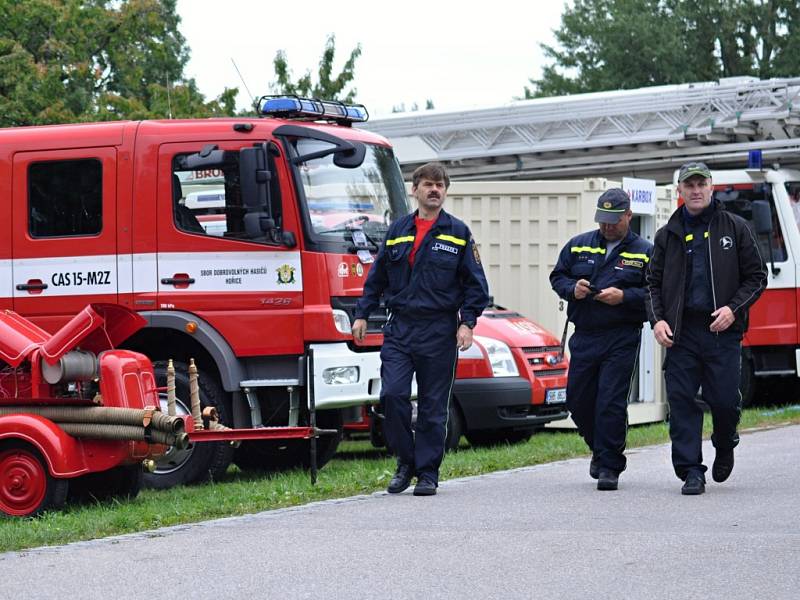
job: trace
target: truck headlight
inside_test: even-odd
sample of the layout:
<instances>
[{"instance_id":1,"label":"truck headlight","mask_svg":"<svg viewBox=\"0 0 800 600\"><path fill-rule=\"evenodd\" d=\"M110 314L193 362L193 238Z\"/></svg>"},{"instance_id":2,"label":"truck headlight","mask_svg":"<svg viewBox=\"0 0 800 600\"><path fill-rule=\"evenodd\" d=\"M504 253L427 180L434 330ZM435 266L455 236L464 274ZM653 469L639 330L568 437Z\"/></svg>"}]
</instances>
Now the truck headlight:
<instances>
[{"instance_id":1,"label":"truck headlight","mask_svg":"<svg viewBox=\"0 0 800 600\"><path fill-rule=\"evenodd\" d=\"M338 309L333 309L333 318L334 324L336 328L340 333L347 334L351 334L352 332L351 325L349 317L345 311Z\"/></svg>"},{"instance_id":2,"label":"truck headlight","mask_svg":"<svg viewBox=\"0 0 800 600\"><path fill-rule=\"evenodd\" d=\"M497 339L480 336L473 336L477 340L486 351L495 377L503 377L518 376L519 372L512 353L508 345Z\"/></svg>"},{"instance_id":3,"label":"truck headlight","mask_svg":"<svg viewBox=\"0 0 800 600\"><path fill-rule=\"evenodd\" d=\"M322 374L323 381L329 385L341 385L358 383L359 377L359 367L355 366L349 366L347 367L333 367L325 369Z\"/></svg>"}]
</instances>

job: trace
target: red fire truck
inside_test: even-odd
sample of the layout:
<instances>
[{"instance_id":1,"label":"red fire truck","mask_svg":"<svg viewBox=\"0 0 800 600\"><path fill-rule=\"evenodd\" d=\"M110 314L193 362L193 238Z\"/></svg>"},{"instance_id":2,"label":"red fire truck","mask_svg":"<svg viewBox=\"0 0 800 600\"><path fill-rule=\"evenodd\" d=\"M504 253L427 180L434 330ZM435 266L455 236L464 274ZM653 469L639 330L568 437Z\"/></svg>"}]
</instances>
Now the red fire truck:
<instances>
[{"instance_id":1,"label":"red fire truck","mask_svg":"<svg viewBox=\"0 0 800 600\"><path fill-rule=\"evenodd\" d=\"M800 332L798 321L800 258L800 171L777 168L762 168L760 151L752 151L748 169L732 170L712 170L714 197L721 200L726 209L740 215L750 222L769 272L767 289L751 309L749 329L743 342L741 391L744 405L750 404L759 388L768 383L779 383L782 394L777 400L785 399L800 376Z\"/></svg>"},{"instance_id":2,"label":"red fire truck","mask_svg":"<svg viewBox=\"0 0 800 600\"><path fill-rule=\"evenodd\" d=\"M189 413L187 364L192 357L199 367L201 405L216 408L223 424L238 428L309 426L316 406L316 426L337 433L319 438L318 461L321 466L335 452L344 422L356 418L362 405L378 399L380 331L385 314L373 314L364 344L354 344L349 327L366 272L391 220L409 211L401 174L388 141L349 125L368 118L363 107L289 97L265 97L259 102L261 118L122 122L0 129L0 253L0 309L13 309L46 331L55 332L88 303L116 303L138 312L147 323L123 345L153 359L158 387L165 386L167 359L175 359L180 414ZM196 443L185 449L171 448L148 479L151 486L164 487L220 475L232 459L243 468L282 468L309 463L308 439L246 441L235 451L228 442ZM210 173L220 175L222 195L213 211L197 214L187 204L187 183Z\"/></svg>"}]
</instances>

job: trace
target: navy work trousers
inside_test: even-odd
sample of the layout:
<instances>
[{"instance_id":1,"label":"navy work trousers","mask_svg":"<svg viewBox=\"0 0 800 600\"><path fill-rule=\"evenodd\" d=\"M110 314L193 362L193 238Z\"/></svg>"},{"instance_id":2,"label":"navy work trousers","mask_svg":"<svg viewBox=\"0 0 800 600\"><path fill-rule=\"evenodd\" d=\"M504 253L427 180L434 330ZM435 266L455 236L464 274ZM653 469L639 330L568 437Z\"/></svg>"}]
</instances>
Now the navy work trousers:
<instances>
[{"instance_id":1,"label":"navy work trousers","mask_svg":"<svg viewBox=\"0 0 800 600\"><path fill-rule=\"evenodd\" d=\"M567 406L580 434L592 452L598 466L620 473L625 469L626 461L624 454L627 430L627 404L638 356L641 329L633 327L601 331L576 331L569 340L570 358L567 388Z\"/></svg>"},{"instance_id":2,"label":"navy work trousers","mask_svg":"<svg viewBox=\"0 0 800 600\"><path fill-rule=\"evenodd\" d=\"M669 421L670 436L672 441L672 461L676 475L684 481L690 470L703 475L707 469L703 464L702 442L703 411L696 401L697 393L702 385L702 398L711 410L713 425L712 443L719 452L734 448L740 442L736 429L739 422L741 410L740 380L741 334L734 331L714 333L708 329L712 320L710 316L686 312L683 317L678 343L668 349L665 364L665 382L670 410Z\"/></svg>"},{"instance_id":3,"label":"navy work trousers","mask_svg":"<svg viewBox=\"0 0 800 600\"><path fill-rule=\"evenodd\" d=\"M438 483L438 474L444 453L448 413L457 357L457 314L447 315L432 319L417 319L411 316L394 314L384 328L384 341L381 353L381 374L382 378L381 397L385 415L384 432L388 448L395 453L399 462L413 466L416 473ZM416 425L412 430L411 383L416 372L418 392Z\"/></svg>"}]
</instances>

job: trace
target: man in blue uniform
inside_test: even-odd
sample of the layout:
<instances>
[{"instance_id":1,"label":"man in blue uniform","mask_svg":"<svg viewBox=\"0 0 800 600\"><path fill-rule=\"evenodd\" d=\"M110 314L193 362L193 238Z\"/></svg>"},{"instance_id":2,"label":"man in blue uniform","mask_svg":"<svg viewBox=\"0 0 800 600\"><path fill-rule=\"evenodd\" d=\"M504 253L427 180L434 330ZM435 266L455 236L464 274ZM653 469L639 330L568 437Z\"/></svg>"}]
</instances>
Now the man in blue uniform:
<instances>
[{"instance_id":1,"label":"man in blue uniform","mask_svg":"<svg viewBox=\"0 0 800 600\"><path fill-rule=\"evenodd\" d=\"M705 492L705 468L702 455L703 412L694 400L701 385L704 401L710 406L713 423L712 443L716 452L711 474L715 482L725 482L734 468L734 449L739 443L737 428L741 411L740 379L741 339L748 326L748 310L766 288L767 272L754 235L744 219L725 210L719 200L714 200L711 172L703 162L689 162L680 167L678 190L684 202L656 234L653 259L648 270L647 310L656 341L666 348L665 380L670 412L669 422L674 472L684 482L680 492L685 495L699 495Z\"/></svg>"},{"instance_id":2,"label":"man in blue uniform","mask_svg":"<svg viewBox=\"0 0 800 600\"><path fill-rule=\"evenodd\" d=\"M624 190L613 187L599 197L595 217L600 229L581 234L571 239L562 250L550 278L554 291L568 303L567 318L574 323L575 331L569 341L570 359L567 389L567 404L579 432L592 452L590 475L598 481L598 490L617 490L619 475L626 467L625 449L627 428L627 401L637 361L642 323L646 320L644 301L646 268L652 252L652 245L630 229L631 214L629 196Z\"/></svg>"},{"instance_id":3,"label":"man in blue uniform","mask_svg":"<svg viewBox=\"0 0 800 600\"><path fill-rule=\"evenodd\" d=\"M383 330L381 399L385 413L384 431L388 447L397 455L397 470L388 487L389 493L400 493L409 486L413 477L418 476L413 495L435 495L438 484L439 468L444 454L448 411L458 349L467 350L472 345L472 329L489 300L487 284L474 239L466 225L442 209L450 182L443 164L429 163L418 168L412 175L412 192L418 204L418 210L398 220L391 225L365 283L363 295L358 304L352 329L355 340L362 340L366 332L368 316L378 305L382 294L391 314ZM416 426L412 431L411 382L415 372L417 377L418 397Z\"/></svg>"}]
</instances>

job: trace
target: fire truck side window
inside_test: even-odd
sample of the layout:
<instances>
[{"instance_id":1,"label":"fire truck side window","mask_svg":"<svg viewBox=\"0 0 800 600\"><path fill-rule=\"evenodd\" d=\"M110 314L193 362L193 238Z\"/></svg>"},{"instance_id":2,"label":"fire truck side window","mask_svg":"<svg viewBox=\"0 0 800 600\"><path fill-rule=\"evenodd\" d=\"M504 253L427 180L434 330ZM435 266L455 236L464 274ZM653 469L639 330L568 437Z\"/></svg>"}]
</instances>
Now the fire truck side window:
<instances>
[{"instance_id":1,"label":"fire truck side window","mask_svg":"<svg viewBox=\"0 0 800 600\"><path fill-rule=\"evenodd\" d=\"M734 188L714 191L714 197L722 201L726 210L737 214L747 220L752 230L755 231L752 212L752 201L756 200L769 201L772 218L772 235L761 235L757 236L760 251L765 260L769 260L770 254L770 244L772 248L772 255L777 263L787 260L787 254L784 240L774 201L766 185L762 184L743 188Z\"/></svg>"},{"instance_id":2,"label":"fire truck side window","mask_svg":"<svg viewBox=\"0 0 800 600\"><path fill-rule=\"evenodd\" d=\"M179 230L191 233L227 238L251 240L245 230L244 219L247 209L242 200L239 178L239 163L238 152L226 152L224 163L214 167L198 170L189 170L181 169L182 160L180 156L176 156L173 161L172 188L174 224ZM280 187L276 176L270 181L272 214L277 226L281 227L281 212ZM274 162L270 155L270 168L274 170ZM269 241L260 237L251 241Z\"/></svg>"},{"instance_id":3,"label":"fire truck side window","mask_svg":"<svg viewBox=\"0 0 800 600\"><path fill-rule=\"evenodd\" d=\"M95 235L100 233L102 226L102 163L95 159L82 159L34 163L29 166L28 175L28 212L29 232L32 237L54 237Z\"/></svg>"}]
</instances>

